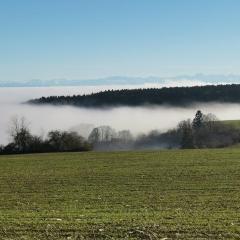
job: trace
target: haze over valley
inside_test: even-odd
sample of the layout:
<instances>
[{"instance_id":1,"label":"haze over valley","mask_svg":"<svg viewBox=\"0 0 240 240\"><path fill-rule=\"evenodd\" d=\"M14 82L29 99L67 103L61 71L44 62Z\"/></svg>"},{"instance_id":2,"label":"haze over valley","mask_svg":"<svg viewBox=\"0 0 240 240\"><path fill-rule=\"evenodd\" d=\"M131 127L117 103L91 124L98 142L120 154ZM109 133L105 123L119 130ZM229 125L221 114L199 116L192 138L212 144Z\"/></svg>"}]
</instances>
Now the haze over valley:
<instances>
[{"instance_id":1,"label":"haze over valley","mask_svg":"<svg viewBox=\"0 0 240 240\"><path fill-rule=\"evenodd\" d=\"M148 132L155 129L165 131L176 126L179 121L189 118L193 118L196 110L200 109L206 113L210 112L216 115L220 120L231 119L240 119L240 104L200 104L186 108L165 106L123 107L119 107L104 109L97 109L79 108L67 106L42 106L23 104L22 103L30 99L45 96L50 96L87 94L104 90L110 89L135 88L135 85L122 86L92 86L70 87L46 87L36 88L32 87L20 88L0 88L0 106L2 114L0 120L0 144L5 144L8 140L8 129L11 118L15 116L24 117L30 122L30 127L35 134L45 135L50 130L56 129L61 130L69 130L73 129L79 132L79 134L87 138L89 133L93 127L104 125L108 125L117 130L129 129L135 135ZM145 85L138 85L139 88L147 86Z\"/></svg>"}]
</instances>

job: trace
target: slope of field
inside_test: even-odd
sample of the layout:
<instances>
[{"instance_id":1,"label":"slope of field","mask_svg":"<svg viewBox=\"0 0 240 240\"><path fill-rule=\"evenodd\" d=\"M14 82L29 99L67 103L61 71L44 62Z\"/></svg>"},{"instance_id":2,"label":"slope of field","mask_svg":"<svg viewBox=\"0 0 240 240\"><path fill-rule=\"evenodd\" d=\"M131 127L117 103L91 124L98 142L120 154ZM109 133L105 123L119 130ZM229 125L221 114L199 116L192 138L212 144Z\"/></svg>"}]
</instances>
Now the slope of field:
<instances>
[{"instance_id":1,"label":"slope of field","mask_svg":"<svg viewBox=\"0 0 240 240\"><path fill-rule=\"evenodd\" d=\"M240 129L240 120L224 120L226 121L222 121L222 122L235 128Z\"/></svg>"},{"instance_id":2,"label":"slope of field","mask_svg":"<svg viewBox=\"0 0 240 240\"><path fill-rule=\"evenodd\" d=\"M221 150L197 150L149 152L93 153L40 154L38 155L0 156L0 239L121 239L240 239L240 233L240 149L223 149Z\"/></svg>"}]
</instances>

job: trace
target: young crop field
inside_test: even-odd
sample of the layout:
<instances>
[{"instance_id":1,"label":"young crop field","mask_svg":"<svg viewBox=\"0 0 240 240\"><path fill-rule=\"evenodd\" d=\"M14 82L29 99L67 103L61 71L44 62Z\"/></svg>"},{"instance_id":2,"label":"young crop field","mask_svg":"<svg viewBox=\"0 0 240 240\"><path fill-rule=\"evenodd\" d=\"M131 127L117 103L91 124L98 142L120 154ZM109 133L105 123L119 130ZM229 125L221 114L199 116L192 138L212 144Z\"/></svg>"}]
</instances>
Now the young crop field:
<instances>
[{"instance_id":1,"label":"young crop field","mask_svg":"<svg viewBox=\"0 0 240 240\"><path fill-rule=\"evenodd\" d=\"M240 239L240 149L223 149L219 150L176 150L149 152L73 153L0 156L0 239L6 240L15 239L52 239L166 239Z\"/></svg>"}]
</instances>

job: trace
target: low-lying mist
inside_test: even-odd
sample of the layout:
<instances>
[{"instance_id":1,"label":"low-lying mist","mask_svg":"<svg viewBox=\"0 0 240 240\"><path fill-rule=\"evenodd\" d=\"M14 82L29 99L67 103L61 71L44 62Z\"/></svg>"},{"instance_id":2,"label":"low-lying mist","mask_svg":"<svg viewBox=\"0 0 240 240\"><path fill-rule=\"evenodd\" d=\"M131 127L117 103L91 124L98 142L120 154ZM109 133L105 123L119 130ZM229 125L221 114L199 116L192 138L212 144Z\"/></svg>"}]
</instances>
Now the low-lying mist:
<instances>
[{"instance_id":1,"label":"low-lying mist","mask_svg":"<svg viewBox=\"0 0 240 240\"><path fill-rule=\"evenodd\" d=\"M58 95L69 95L95 92L106 89L117 89L124 88L120 86L94 87L90 87L60 87L38 88L0 88L0 106L1 110L0 125L0 144L5 144L8 140L8 128L10 120L13 116L24 116L30 123L30 128L33 133L44 135L50 130L56 129L63 130L67 130L72 129L76 130L86 138L94 126L109 125L117 130L128 129L135 135L148 132L154 129L162 131L175 127L179 121L189 118L193 118L196 110L200 109L206 113L210 112L216 115L220 120L233 119L240 119L240 104L221 104L217 103L207 104L200 104L186 108L180 108L168 106L119 107L108 109L94 109L80 108L65 106L41 106L22 104L26 100L43 96ZM136 86L128 86L128 88L136 88Z\"/></svg>"}]
</instances>

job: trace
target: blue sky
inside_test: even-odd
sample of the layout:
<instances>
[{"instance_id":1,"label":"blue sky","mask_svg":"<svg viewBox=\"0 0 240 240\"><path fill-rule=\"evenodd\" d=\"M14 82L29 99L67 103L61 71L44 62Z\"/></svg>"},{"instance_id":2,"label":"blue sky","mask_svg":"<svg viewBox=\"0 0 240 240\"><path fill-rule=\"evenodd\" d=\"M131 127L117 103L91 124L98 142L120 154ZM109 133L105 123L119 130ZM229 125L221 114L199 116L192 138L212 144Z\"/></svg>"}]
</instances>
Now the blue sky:
<instances>
[{"instance_id":1,"label":"blue sky","mask_svg":"<svg viewBox=\"0 0 240 240\"><path fill-rule=\"evenodd\" d=\"M0 80L19 80L64 78L69 79L78 79L95 78L114 75L137 76L172 76L176 75L201 73L210 74L227 74L231 73L240 74L240 0L234 0L43 0L39 1L35 0L0 0Z\"/></svg>"}]
</instances>

